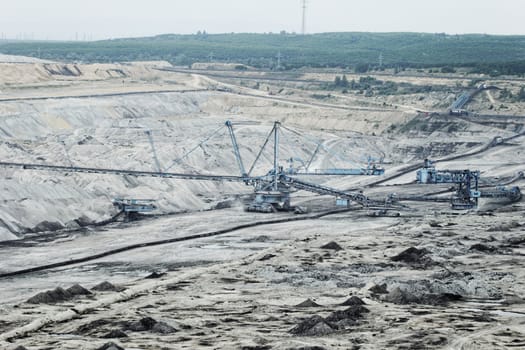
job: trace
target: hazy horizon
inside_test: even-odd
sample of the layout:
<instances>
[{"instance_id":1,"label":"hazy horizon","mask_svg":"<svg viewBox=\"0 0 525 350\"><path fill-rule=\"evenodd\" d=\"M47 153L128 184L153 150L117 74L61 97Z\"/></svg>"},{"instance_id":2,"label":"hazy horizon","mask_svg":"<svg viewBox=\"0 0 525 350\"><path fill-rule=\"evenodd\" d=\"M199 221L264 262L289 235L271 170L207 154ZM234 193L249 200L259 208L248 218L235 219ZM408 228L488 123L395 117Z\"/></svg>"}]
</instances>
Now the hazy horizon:
<instances>
[{"instance_id":1,"label":"hazy horizon","mask_svg":"<svg viewBox=\"0 0 525 350\"><path fill-rule=\"evenodd\" d=\"M233 0L223 1L201 0L155 0L136 2L121 0L104 1L92 0L87 4L77 0L18 0L4 4L0 16L0 39L39 40L96 40L153 36L164 34L192 34L198 31L205 31L211 34L230 33L277 33L281 31L301 33L302 24L302 0L267 0L263 3L256 0ZM521 0L482 1L468 0L443 0L433 3L416 0L371 0L364 2L353 2L341 0L307 0L306 34L333 32L372 32L376 33L397 32L464 34L518 35L525 35L525 28L522 24L525 11L525 2Z\"/></svg>"}]
</instances>

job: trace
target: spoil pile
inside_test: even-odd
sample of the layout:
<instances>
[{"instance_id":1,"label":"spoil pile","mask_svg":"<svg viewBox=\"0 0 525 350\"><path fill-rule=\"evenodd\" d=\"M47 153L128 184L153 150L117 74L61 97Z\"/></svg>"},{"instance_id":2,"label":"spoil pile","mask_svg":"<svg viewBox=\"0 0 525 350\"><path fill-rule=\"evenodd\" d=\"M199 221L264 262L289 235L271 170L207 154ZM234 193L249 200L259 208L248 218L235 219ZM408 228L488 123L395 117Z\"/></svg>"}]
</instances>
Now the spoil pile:
<instances>
[{"instance_id":1,"label":"spoil pile","mask_svg":"<svg viewBox=\"0 0 525 350\"><path fill-rule=\"evenodd\" d=\"M343 249L337 242L333 241L330 242L320 247L322 249L333 250L338 251L343 250Z\"/></svg>"},{"instance_id":2,"label":"spoil pile","mask_svg":"<svg viewBox=\"0 0 525 350\"><path fill-rule=\"evenodd\" d=\"M420 249L414 247L410 247L397 255L390 258L392 261L399 262L403 262L413 266L426 267L433 264L435 262L431 258L426 255L430 252L426 248Z\"/></svg>"},{"instance_id":3,"label":"spoil pile","mask_svg":"<svg viewBox=\"0 0 525 350\"><path fill-rule=\"evenodd\" d=\"M290 330L290 333L297 335L306 336L318 336L327 335L332 333L336 330L329 324L328 324L324 318L318 315L314 315L301 322L296 326Z\"/></svg>"},{"instance_id":4,"label":"spoil pile","mask_svg":"<svg viewBox=\"0 0 525 350\"><path fill-rule=\"evenodd\" d=\"M177 332L177 330L164 322L160 322L150 317L145 317L137 321L131 322L123 322L122 325L125 330L138 331L149 331L160 334L168 334L172 333Z\"/></svg>"},{"instance_id":5,"label":"spoil pile","mask_svg":"<svg viewBox=\"0 0 525 350\"><path fill-rule=\"evenodd\" d=\"M124 348L112 342L108 342L110 343L107 343L98 348L97 350L125 350Z\"/></svg>"},{"instance_id":6,"label":"spoil pile","mask_svg":"<svg viewBox=\"0 0 525 350\"><path fill-rule=\"evenodd\" d=\"M114 291L119 292L117 291L121 291L124 289L122 287L118 287L107 281L104 281L100 283L91 288L91 290L96 291Z\"/></svg>"},{"instance_id":7,"label":"spoil pile","mask_svg":"<svg viewBox=\"0 0 525 350\"><path fill-rule=\"evenodd\" d=\"M479 243L471 246L469 250L475 250L477 251L489 253L497 251L497 248L495 247Z\"/></svg>"},{"instance_id":8,"label":"spoil pile","mask_svg":"<svg viewBox=\"0 0 525 350\"><path fill-rule=\"evenodd\" d=\"M308 299L296 305L296 307L308 308L309 307L320 307L322 306L318 304L314 301L310 299Z\"/></svg>"},{"instance_id":9,"label":"spoil pile","mask_svg":"<svg viewBox=\"0 0 525 350\"><path fill-rule=\"evenodd\" d=\"M80 285L76 284L65 290L64 288L58 287L54 289L39 293L27 300L27 303L34 304L50 304L62 302L70 300L77 296L84 295L88 295L92 294L91 292Z\"/></svg>"},{"instance_id":10,"label":"spoil pile","mask_svg":"<svg viewBox=\"0 0 525 350\"><path fill-rule=\"evenodd\" d=\"M459 294L443 292L439 293L434 293L427 291L420 291L415 289L411 289L407 287L398 287L400 286L394 288L387 294L382 297L382 300L396 304L404 305L409 304L418 304L440 306L444 306L451 302L460 300L463 297Z\"/></svg>"},{"instance_id":11,"label":"spoil pile","mask_svg":"<svg viewBox=\"0 0 525 350\"><path fill-rule=\"evenodd\" d=\"M121 330L116 329L118 330L113 330L106 334L101 337L102 338L112 339L113 338L124 338L129 336Z\"/></svg>"},{"instance_id":12,"label":"spoil pile","mask_svg":"<svg viewBox=\"0 0 525 350\"><path fill-rule=\"evenodd\" d=\"M318 315L312 316L304 320L288 332L296 335L305 336L318 336L327 335L346 328L351 325L355 325L358 319L362 318L364 314L370 311L362 305L355 305L343 310L339 310L334 312L325 318Z\"/></svg>"},{"instance_id":13,"label":"spoil pile","mask_svg":"<svg viewBox=\"0 0 525 350\"><path fill-rule=\"evenodd\" d=\"M343 306L347 306L362 305L366 305L366 303L360 298L356 296L352 296L344 302L339 305Z\"/></svg>"}]
</instances>

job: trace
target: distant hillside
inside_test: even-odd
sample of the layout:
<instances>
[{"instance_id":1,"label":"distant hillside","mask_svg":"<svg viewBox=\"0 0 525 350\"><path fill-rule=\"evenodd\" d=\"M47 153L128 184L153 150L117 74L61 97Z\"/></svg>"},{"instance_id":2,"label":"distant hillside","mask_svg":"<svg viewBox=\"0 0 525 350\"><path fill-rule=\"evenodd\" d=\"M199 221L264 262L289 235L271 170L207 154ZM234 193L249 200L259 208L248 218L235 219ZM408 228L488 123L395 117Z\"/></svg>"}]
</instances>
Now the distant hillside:
<instances>
[{"instance_id":1,"label":"distant hillside","mask_svg":"<svg viewBox=\"0 0 525 350\"><path fill-rule=\"evenodd\" d=\"M417 33L326 33L309 35L283 34L212 34L178 35L170 34L144 38L119 39L93 42L18 42L0 43L0 52L6 54L31 56L43 59L94 62L145 60L166 60L176 64L189 64L199 61L239 62L259 67L271 68L276 66L279 51L283 68L294 68L302 66L321 67L351 67L363 70L370 67L378 67L381 61L383 67L423 67L468 66L490 73L499 74L525 74L525 36L465 35L456 35Z\"/></svg>"}]
</instances>

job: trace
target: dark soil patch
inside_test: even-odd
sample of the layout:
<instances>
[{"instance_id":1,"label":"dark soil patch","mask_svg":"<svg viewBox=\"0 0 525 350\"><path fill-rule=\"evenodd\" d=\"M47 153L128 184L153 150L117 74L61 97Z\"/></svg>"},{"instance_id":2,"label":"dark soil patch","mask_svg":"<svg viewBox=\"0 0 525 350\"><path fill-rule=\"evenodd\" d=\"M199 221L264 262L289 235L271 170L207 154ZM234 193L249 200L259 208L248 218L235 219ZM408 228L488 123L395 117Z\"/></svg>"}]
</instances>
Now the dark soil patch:
<instances>
[{"instance_id":1,"label":"dark soil patch","mask_svg":"<svg viewBox=\"0 0 525 350\"><path fill-rule=\"evenodd\" d=\"M180 282L176 282L168 284L166 287L167 290L172 290L172 291L176 290L180 290L189 285L193 284L193 282L187 281L178 281Z\"/></svg>"},{"instance_id":2,"label":"dark soil patch","mask_svg":"<svg viewBox=\"0 0 525 350\"><path fill-rule=\"evenodd\" d=\"M289 331L291 333L296 335L305 336L318 336L327 335L332 333L336 330L332 326L325 321L323 317L316 315L301 322L296 326Z\"/></svg>"},{"instance_id":3,"label":"dark soil patch","mask_svg":"<svg viewBox=\"0 0 525 350\"><path fill-rule=\"evenodd\" d=\"M248 238L241 240L244 242L252 243L253 242L267 242L272 240L269 236L265 235L261 235L253 238Z\"/></svg>"},{"instance_id":4,"label":"dark soil patch","mask_svg":"<svg viewBox=\"0 0 525 350\"><path fill-rule=\"evenodd\" d=\"M521 224L515 221L513 221L507 224L498 225L491 227L488 230L487 228L487 232L507 232L511 231L511 229L517 228L522 226Z\"/></svg>"},{"instance_id":5,"label":"dark soil patch","mask_svg":"<svg viewBox=\"0 0 525 350\"><path fill-rule=\"evenodd\" d=\"M166 275L166 273L164 272L160 273L155 271L150 274L147 276L143 278L148 279L157 279L162 277Z\"/></svg>"},{"instance_id":6,"label":"dark soil patch","mask_svg":"<svg viewBox=\"0 0 525 350\"><path fill-rule=\"evenodd\" d=\"M384 283L380 285L375 285L370 288L369 291L374 294L387 294L388 292L386 283Z\"/></svg>"},{"instance_id":7,"label":"dark soil patch","mask_svg":"<svg viewBox=\"0 0 525 350\"><path fill-rule=\"evenodd\" d=\"M233 207L234 201L230 200L226 200L224 201L218 202L214 207L215 210L225 209Z\"/></svg>"},{"instance_id":8,"label":"dark soil patch","mask_svg":"<svg viewBox=\"0 0 525 350\"><path fill-rule=\"evenodd\" d=\"M364 305L366 305L366 303L360 298L356 296L352 296L344 302L339 305L345 306Z\"/></svg>"},{"instance_id":9,"label":"dark soil patch","mask_svg":"<svg viewBox=\"0 0 525 350\"><path fill-rule=\"evenodd\" d=\"M108 342L110 343L107 343L96 349L99 350L125 350L124 348L112 342Z\"/></svg>"},{"instance_id":10,"label":"dark soil patch","mask_svg":"<svg viewBox=\"0 0 525 350\"><path fill-rule=\"evenodd\" d=\"M411 304L419 304L441 306L447 305L451 302L461 300L463 296L459 295L450 293L439 293L441 294L426 293L416 294L400 288L396 287L386 295L383 299L389 302L402 305Z\"/></svg>"},{"instance_id":11,"label":"dark soil patch","mask_svg":"<svg viewBox=\"0 0 525 350\"><path fill-rule=\"evenodd\" d=\"M258 260L260 261L264 261L269 260L277 256L274 254L267 254L265 255L259 259Z\"/></svg>"},{"instance_id":12,"label":"dark soil patch","mask_svg":"<svg viewBox=\"0 0 525 350\"><path fill-rule=\"evenodd\" d=\"M0 320L0 333L2 333L12 327L13 327L14 323Z\"/></svg>"},{"instance_id":13,"label":"dark soil patch","mask_svg":"<svg viewBox=\"0 0 525 350\"><path fill-rule=\"evenodd\" d=\"M488 323L496 322L496 320L486 313L480 313L482 314L466 315L458 315L458 318L461 319L466 320L479 322Z\"/></svg>"},{"instance_id":14,"label":"dark soil patch","mask_svg":"<svg viewBox=\"0 0 525 350\"><path fill-rule=\"evenodd\" d=\"M57 222L54 222L44 221L42 222L41 222L31 229L30 228L30 232L35 233L50 231L56 231L64 228L65 227L61 224Z\"/></svg>"},{"instance_id":15,"label":"dark soil patch","mask_svg":"<svg viewBox=\"0 0 525 350\"><path fill-rule=\"evenodd\" d=\"M354 305L343 311L335 311L330 314L325 320L331 324L336 324L341 321L356 321L364 316L362 315L371 311L367 309L367 308L361 305Z\"/></svg>"},{"instance_id":16,"label":"dark soil patch","mask_svg":"<svg viewBox=\"0 0 525 350\"><path fill-rule=\"evenodd\" d=\"M480 243L476 244L475 244L470 247L469 250L478 250L476 251L491 253L497 251L497 248L492 246L485 245Z\"/></svg>"},{"instance_id":17,"label":"dark soil patch","mask_svg":"<svg viewBox=\"0 0 525 350\"><path fill-rule=\"evenodd\" d=\"M40 303L48 304L57 303L69 300L74 296L69 292L60 287L58 287L53 290L49 290L44 292L39 293L27 300L27 303L36 304L42 304Z\"/></svg>"},{"instance_id":18,"label":"dark soil patch","mask_svg":"<svg viewBox=\"0 0 525 350\"><path fill-rule=\"evenodd\" d=\"M125 330L138 331L150 331L154 333L163 334L170 334L178 331L177 330L164 322L160 322L150 317L145 317L137 321L131 322L123 322L122 325Z\"/></svg>"},{"instance_id":19,"label":"dark soil patch","mask_svg":"<svg viewBox=\"0 0 525 350\"><path fill-rule=\"evenodd\" d=\"M100 327L111 323L110 321L102 319L98 319L100 320L95 320L86 324L82 325L78 327L74 334L79 334L84 335L96 330Z\"/></svg>"},{"instance_id":20,"label":"dark soil patch","mask_svg":"<svg viewBox=\"0 0 525 350\"><path fill-rule=\"evenodd\" d=\"M339 251L344 249L337 243L333 241L330 242L320 247L322 249L332 250Z\"/></svg>"},{"instance_id":21,"label":"dark soil patch","mask_svg":"<svg viewBox=\"0 0 525 350\"><path fill-rule=\"evenodd\" d=\"M410 247L397 255L390 258L393 261L402 262L413 265L428 266L432 264L433 262L431 258L427 256L429 250L423 249L419 249L414 247Z\"/></svg>"},{"instance_id":22,"label":"dark soil patch","mask_svg":"<svg viewBox=\"0 0 525 350\"><path fill-rule=\"evenodd\" d=\"M121 291L124 289L122 287L118 287L107 281L104 281L91 288L91 290L96 291L114 291L116 292Z\"/></svg>"},{"instance_id":23,"label":"dark soil patch","mask_svg":"<svg viewBox=\"0 0 525 350\"><path fill-rule=\"evenodd\" d=\"M310 299L308 299L296 305L296 307L308 308L311 307L321 307L321 305L317 304L317 303Z\"/></svg>"},{"instance_id":24,"label":"dark soil patch","mask_svg":"<svg viewBox=\"0 0 525 350\"><path fill-rule=\"evenodd\" d=\"M74 296L81 295L91 295L92 293L88 290L83 287L79 284L76 284L66 289L70 294Z\"/></svg>"},{"instance_id":25,"label":"dark soil patch","mask_svg":"<svg viewBox=\"0 0 525 350\"><path fill-rule=\"evenodd\" d=\"M321 336L330 334L336 331L344 329L351 325L354 325L358 319L362 318L364 314L370 311L362 305L355 305L341 311L336 311L329 315L328 317L324 318L318 315L315 315L304 320L288 332L296 335L307 336Z\"/></svg>"},{"instance_id":26,"label":"dark soil patch","mask_svg":"<svg viewBox=\"0 0 525 350\"><path fill-rule=\"evenodd\" d=\"M77 296L84 295L88 295L92 294L91 292L80 285L76 284L66 289L58 287L53 290L49 290L44 292L39 293L27 300L27 303L36 304L51 304L58 303L70 300Z\"/></svg>"},{"instance_id":27,"label":"dark soil patch","mask_svg":"<svg viewBox=\"0 0 525 350\"><path fill-rule=\"evenodd\" d=\"M525 236L519 236L517 237L512 237L507 240L508 244L511 245L516 246L520 245L525 244Z\"/></svg>"},{"instance_id":28,"label":"dark soil patch","mask_svg":"<svg viewBox=\"0 0 525 350\"><path fill-rule=\"evenodd\" d=\"M108 333L102 336L101 338L124 338L129 336L121 330L113 330Z\"/></svg>"}]
</instances>

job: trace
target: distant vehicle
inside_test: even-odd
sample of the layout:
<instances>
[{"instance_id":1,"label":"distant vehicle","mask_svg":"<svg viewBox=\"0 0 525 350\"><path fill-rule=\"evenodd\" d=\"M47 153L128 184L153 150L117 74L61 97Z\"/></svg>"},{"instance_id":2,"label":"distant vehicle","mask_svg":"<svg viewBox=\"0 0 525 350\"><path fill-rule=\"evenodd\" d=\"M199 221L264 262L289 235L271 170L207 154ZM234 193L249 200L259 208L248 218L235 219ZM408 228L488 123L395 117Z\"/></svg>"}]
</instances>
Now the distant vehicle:
<instances>
[{"instance_id":1,"label":"distant vehicle","mask_svg":"<svg viewBox=\"0 0 525 350\"><path fill-rule=\"evenodd\" d=\"M467 111L463 109L453 109L448 111L450 115L455 115L459 116L464 115L468 115L468 111Z\"/></svg>"}]
</instances>

